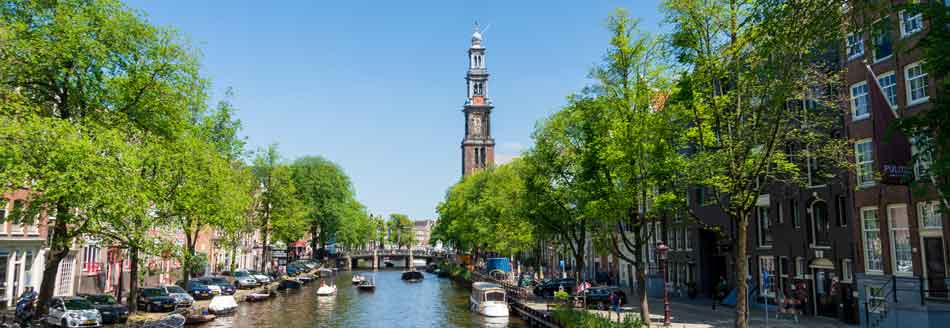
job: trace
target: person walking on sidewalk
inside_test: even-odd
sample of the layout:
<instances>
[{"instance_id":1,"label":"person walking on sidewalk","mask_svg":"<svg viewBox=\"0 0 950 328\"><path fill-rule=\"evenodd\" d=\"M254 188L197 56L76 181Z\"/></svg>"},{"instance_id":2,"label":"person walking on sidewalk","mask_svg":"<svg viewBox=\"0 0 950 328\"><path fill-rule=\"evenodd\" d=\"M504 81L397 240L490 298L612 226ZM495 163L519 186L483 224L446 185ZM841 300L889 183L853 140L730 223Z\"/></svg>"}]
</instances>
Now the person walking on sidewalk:
<instances>
[{"instance_id":1,"label":"person walking on sidewalk","mask_svg":"<svg viewBox=\"0 0 950 328\"><path fill-rule=\"evenodd\" d=\"M621 297L616 291L612 291L609 296L608 298L611 305L611 311L616 313L619 322L622 319L620 315L620 311ZM611 316L608 312L608 320Z\"/></svg>"},{"instance_id":2,"label":"person walking on sidewalk","mask_svg":"<svg viewBox=\"0 0 950 328\"><path fill-rule=\"evenodd\" d=\"M720 276L719 281L714 290L714 295L713 300L712 309L715 310L718 303L722 302L725 297L726 291L728 287L725 277Z\"/></svg>"}]
</instances>

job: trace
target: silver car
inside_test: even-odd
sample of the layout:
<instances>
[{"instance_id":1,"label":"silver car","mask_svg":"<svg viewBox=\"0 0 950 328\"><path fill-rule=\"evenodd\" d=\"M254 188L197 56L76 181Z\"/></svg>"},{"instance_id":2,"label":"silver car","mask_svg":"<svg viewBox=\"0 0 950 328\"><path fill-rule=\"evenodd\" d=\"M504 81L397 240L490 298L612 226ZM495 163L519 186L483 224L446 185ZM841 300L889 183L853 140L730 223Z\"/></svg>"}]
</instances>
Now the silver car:
<instances>
[{"instance_id":1,"label":"silver car","mask_svg":"<svg viewBox=\"0 0 950 328\"><path fill-rule=\"evenodd\" d=\"M233 281L234 285L238 288L253 288L258 285L258 281L247 271L234 271L232 275L233 277Z\"/></svg>"},{"instance_id":2,"label":"silver car","mask_svg":"<svg viewBox=\"0 0 950 328\"><path fill-rule=\"evenodd\" d=\"M78 297L55 297L50 301L49 313L46 320L48 324L64 328L71 327L102 327L102 319L101 315L88 300Z\"/></svg>"},{"instance_id":3,"label":"silver car","mask_svg":"<svg viewBox=\"0 0 950 328\"><path fill-rule=\"evenodd\" d=\"M177 304L177 308L189 308L194 302L194 298L190 295L182 288L176 285L166 285L162 287L166 292L171 297L175 299Z\"/></svg>"}]
</instances>

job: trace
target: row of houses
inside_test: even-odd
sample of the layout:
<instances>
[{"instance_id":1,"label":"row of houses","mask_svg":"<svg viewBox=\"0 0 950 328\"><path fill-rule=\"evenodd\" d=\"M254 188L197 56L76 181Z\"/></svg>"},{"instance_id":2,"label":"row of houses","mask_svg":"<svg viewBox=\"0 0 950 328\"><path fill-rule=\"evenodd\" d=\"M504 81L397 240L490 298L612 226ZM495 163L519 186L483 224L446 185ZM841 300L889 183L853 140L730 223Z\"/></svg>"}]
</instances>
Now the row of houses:
<instances>
[{"instance_id":1,"label":"row of houses","mask_svg":"<svg viewBox=\"0 0 950 328\"><path fill-rule=\"evenodd\" d=\"M55 221L55 217L42 216L27 224L16 221L10 213L16 212L25 204L30 191L18 190L2 194L0 198L0 310L14 306L18 296L28 288L38 289L42 280L49 240L47 226ZM54 294L60 297L82 293L109 293L120 297L128 289L130 278L130 261L126 250L90 235L78 239L67 256L61 261L55 283ZM233 261L235 267L241 269L259 269L263 259L259 233L255 232L245 235L232 255L230 251L221 247L217 231L209 229L200 233L196 245L196 252L207 256L204 274L229 270ZM142 285L172 284L181 278L181 265L170 253L163 256L146 256L139 267ZM184 246L185 237L182 231L168 228L157 228L150 233L155 237L166 239L179 246ZM310 254L305 242L300 241L295 253L302 256Z\"/></svg>"},{"instance_id":2,"label":"row of houses","mask_svg":"<svg viewBox=\"0 0 950 328\"><path fill-rule=\"evenodd\" d=\"M669 247L667 277L672 298L715 297L718 284L724 280L734 292L735 261L748 261L751 296L754 305L776 311L787 297L803 297L805 314L831 318L864 327L937 327L950 318L950 271L950 253L947 241L950 231L946 213L941 211L940 199L934 188L913 184L888 182L885 164L895 156L896 150L880 145L889 121L873 113L870 88L876 82L897 115L915 115L930 109L938 95L937 82L925 69L920 50L914 47L930 24L919 14L896 11L883 14L873 23L873 32L847 34L842 39L840 65L845 69L846 103L839 127L829 136L849 140L853 145L854 170L837 169L813 159L804 163L808 181L806 186L771 185L758 197L748 237L750 247L747 254L737 254L733 248L737 227L717 205L714 194L707 188L691 188L687 199L692 218L674 218L645 228L654 231L650 246L662 242ZM597 254L588 243L586 261L586 277L606 276L613 282L626 286L636 285L634 265L612 256ZM656 249L648 249L648 292L661 297L664 287ZM915 159L905 169L919 182L927 183L929 162L916 154L916 149L911 149ZM571 257L561 257L552 247L543 256L554 271L563 259L570 268ZM878 81L869 80L867 64Z\"/></svg>"}]
</instances>

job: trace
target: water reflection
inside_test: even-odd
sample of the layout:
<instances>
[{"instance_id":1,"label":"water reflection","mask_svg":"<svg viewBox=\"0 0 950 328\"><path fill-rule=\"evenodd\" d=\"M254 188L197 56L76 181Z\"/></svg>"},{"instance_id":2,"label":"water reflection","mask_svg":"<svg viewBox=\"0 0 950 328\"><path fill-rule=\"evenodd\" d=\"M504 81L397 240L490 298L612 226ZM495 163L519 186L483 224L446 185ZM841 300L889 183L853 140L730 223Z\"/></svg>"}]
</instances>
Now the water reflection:
<instances>
[{"instance_id":1,"label":"water reflection","mask_svg":"<svg viewBox=\"0 0 950 328\"><path fill-rule=\"evenodd\" d=\"M266 328L365 327L523 327L523 323L515 317L507 318L489 318L477 315L469 311L468 302L469 291L445 279L426 274L425 280L419 283L407 283L400 280L400 271L384 271L375 273L376 291L362 291L352 286L350 273L342 273L337 276L338 293L335 297L316 297L317 281L297 291L290 291L264 302L246 304L242 303L237 312L232 316L220 318L199 327L204 328L230 327L245 328L255 327Z\"/></svg>"}]
</instances>

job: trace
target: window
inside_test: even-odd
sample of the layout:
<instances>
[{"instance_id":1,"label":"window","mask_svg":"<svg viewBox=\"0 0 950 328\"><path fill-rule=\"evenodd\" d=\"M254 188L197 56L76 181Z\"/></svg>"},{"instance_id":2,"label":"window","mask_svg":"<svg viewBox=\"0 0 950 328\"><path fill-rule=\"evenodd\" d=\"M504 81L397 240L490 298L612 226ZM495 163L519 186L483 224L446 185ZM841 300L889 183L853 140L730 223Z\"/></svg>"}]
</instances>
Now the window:
<instances>
[{"instance_id":1,"label":"window","mask_svg":"<svg viewBox=\"0 0 950 328\"><path fill-rule=\"evenodd\" d=\"M850 87L851 99L851 105L853 120L858 120L867 118L870 116L868 86L866 81L864 82L860 82L855 84Z\"/></svg>"},{"instance_id":2,"label":"window","mask_svg":"<svg viewBox=\"0 0 950 328\"><path fill-rule=\"evenodd\" d=\"M774 287L775 265L774 257L770 256L759 256L759 270L758 274L759 278L760 295L766 297L775 297ZM766 281L766 274L768 277L768 281Z\"/></svg>"},{"instance_id":3,"label":"window","mask_svg":"<svg viewBox=\"0 0 950 328\"><path fill-rule=\"evenodd\" d=\"M875 313L879 313L883 310L884 306L884 289L880 286L874 286L868 285L866 288L867 297L869 305L869 311Z\"/></svg>"},{"instance_id":4,"label":"window","mask_svg":"<svg viewBox=\"0 0 950 328\"><path fill-rule=\"evenodd\" d=\"M780 275L783 277L789 277L790 273L790 265L789 258L784 256L781 256L779 262L779 267Z\"/></svg>"},{"instance_id":5,"label":"window","mask_svg":"<svg viewBox=\"0 0 950 328\"><path fill-rule=\"evenodd\" d=\"M34 260L32 251L27 251L25 256L24 265L24 270L25 274L24 285L27 286L32 286L32 275L33 277L32 270L33 260Z\"/></svg>"},{"instance_id":6,"label":"window","mask_svg":"<svg viewBox=\"0 0 950 328\"><path fill-rule=\"evenodd\" d=\"M847 48L848 60L853 60L862 57L864 53L864 46L861 34L852 33L847 34Z\"/></svg>"},{"instance_id":7,"label":"window","mask_svg":"<svg viewBox=\"0 0 950 328\"><path fill-rule=\"evenodd\" d=\"M865 268L867 272L882 273L883 271L882 247L879 232L878 211L876 207L861 208L862 234L864 246Z\"/></svg>"},{"instance_id":8,"label":"window","mask_svg":"<svg viewBox=\"0 0 950 328\"><path fill-rule=\"evenodd\" d=\"M909 14L903 10L899 12L900 22L901 36L906 37L912 35L917 32L921 31L923 28L923 18L922 13L919 12L915 14Z\"/></svg>"},{"instance_id":9,"label":"window","mask_svg":"<svg viewBox=\"0 0 950 328\"><path fill-rule=\"evenodd\" d=\"M847 226L847 203L845 195L837 195L836 198L836 219L838 227L843 227Z\"/></svg>"},{"instance_id":10,"label":"window","mask_svg":"<svg viewBox=\"0 0 950 328\"><path fill-rule=\"evenodd\" d=\"M890 105L892 109L896 110L897 106L897 96L896 79L896 75L892 72L888 72L878 76L878 80L882 90Z\"/></svg>"},{"instance_id":11,"label":"window","mask_svg":"<svg viewBox=\"0 0 950 328\"><path fill-rule=\"evenodd\" d=\"M911 138L912 154L914 169L914 175L917 180L926 180L930 178L930 168L932 163L932 159L929 151L922 151L920 146L921 140L917 138ZM925 141L931 141L930 139Z\"/></svg>"},{"instance_id":12,"label":"window","mask_svg":"<svg viewBox=\"0 0 950 328\"><path fill-rule=\"evenodd\" d=\"M871 139L863 139L855 142L855 150L856 172L857 184L860 186L870 186L875 184L873 173L873 156Z\"/></svg>"},{"instance_id":13,"label":"window","mask_svg":"<svg viewBox=\"0 0 950 328\"><path fill-rule=\"evenodd\" d=\"M772 231L772 225L769 216L769 208L766 206L757 206L757 213L758 226L759 246L764 247L771 246L773 240Z\"/></svg>"},{"instance_id":14,"label":"window","mask_svg":"<svg viewBox=\"0 0 950 328\"><path fill-rule=\"evenodd\" d=\"M789 202L790 211L794 227L798 230L801 226L801 219L800 212L797 201L796 199L790 199Z\"/></svg>"},{"instance_id":15,"label":"window","mask_svg":"<svg viewBox=\"0 0 950 328\"><path fill-rule=\"evenodd\" d=\"M693 242L691 238L691 233L689 229L687 228L685 232L686 244L686 249L688 250L692 250L693 246Z\"/></svg>"},{"instance_id":16,"label":"window","mask_svg":"<svg viewBox=\"0 0 950 328\"><path fill-rule=\"evenodd\" d=\"M778 222L779 224L783 224L784 222L784 216L782 204L783 203L779 202L777 204L777 210Z\"/></svg>"},{"instance_id":17,"label":"window","mask_svg":"<svg viewBox=\"0 0 950 328\"><path fill-rule=\"evenodd\" d=\"M905 80L907 84L907 98L908 106L925 102L929 99L927 92L928 84L927 73L924 71L921 62L916 62L918 63L911 64L905 67Z\"/></svg>"},{"instance_id":18,"label":"window","mask_svg":"<svg viewBox=\"0 0 950 328\"><path fill-rule=\"evenodd\" d=\"M942 229L942 219L940 211L940 205L938 201L932 201L928 202L918 202L918 216L920 219L920 225L922 229Z\"/></svg>"},{"instance_id":19,"label":"window","mask_svg":"<svg viewBox=\"0 0 950 328\"><path fill-rule=\"evenodd\" d=\"M805 271L806 266L805 265L805 259L802 257L797 257L795 258L796 264L796 274L798 278L804 278L806 272Z\"/></svg>"},{"instance_id":20,"label":"window","mask_svg":"<svg viewBox=\"0 0 950 328\"><path fill-rule=\"evenodd\" d=\"M888 206L888 218L891 232L890 236L891 244L893 271L894 274L912 274L912 254L908 215L906 205L900 204Z\"/></svg>"},{"instance_id":21,"label":"window","mask_svg":"<svg viewBox=\"0 0 950 328\"><path fill-rule=\"evenodd\" d=\"M700 206L707 206L715 204L714 198L708 187L700 187L695 189L695 198L697 202Z\"/></svg>"},{"instance_id":22,"label":"window","mask_svg":"<svg viewBox=\"0 0 950 328\"><path fill-rule=\"evenodd\" d=\"M853 282L853 276L852 259L843 259L841 262L841 271L842 273L841 282L845 283L849 283Z\"/></svg>"},{"instance_id":23,"label":"window","mask_svg":"<svg viewBox=\"0 0 950 328\"><path fill-rule=\"evenodd\" d=\"M889 17L886 17L873 24L872 43L872 50L874 62L878 62L888 58L893 54L893 50L890 33Z\"/></svg>"}]
</instances>

